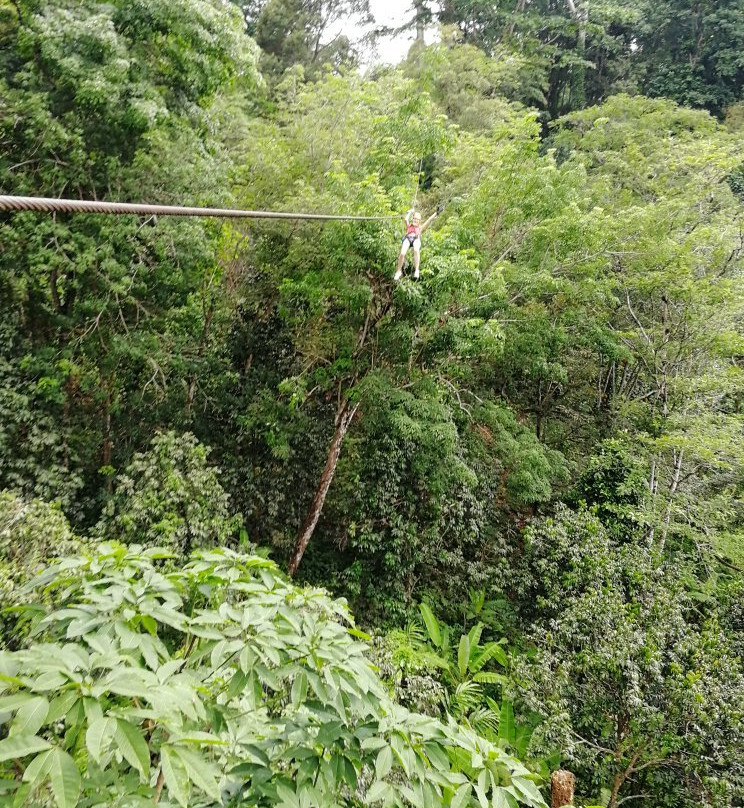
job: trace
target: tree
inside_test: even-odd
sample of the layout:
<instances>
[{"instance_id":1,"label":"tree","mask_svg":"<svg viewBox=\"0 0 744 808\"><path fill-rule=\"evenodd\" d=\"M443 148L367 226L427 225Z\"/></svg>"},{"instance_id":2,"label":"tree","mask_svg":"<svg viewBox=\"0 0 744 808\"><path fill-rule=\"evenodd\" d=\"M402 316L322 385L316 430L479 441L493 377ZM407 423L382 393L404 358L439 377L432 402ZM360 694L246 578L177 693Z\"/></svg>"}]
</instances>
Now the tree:
<instances>
[{"instance_id":1,"label":"tree","mask_svg":"<svg viewBox=\"0 0 744 808\"><path fill-rule=\"evenodd\" d=\"M639 12L634 3L618 2L595 4L566 0L531 3L483 2L479 0L447 0L442 6L440 18L445 23L457 25L467 41L499 59L514 50L532 72L543 75L540 83L546 86L545 99L539 106L552 118L603 100L614 90L625 89L630 78L630 61L634 31ZM532 101L527 97L521 97L522 101Z\"/></svg>"},{"instance_id":2,"label":"tree","mask_svg":"<svg viewBox=\"0 0 744 808\"><path fill-rule=\"evenodd\" d=\"M0 645L4 647L17 648L28 632L24 609L34 597L24 588L42 569L45 565L59 558L80 550L84 543L73 534L67 521L59 506L53 506L41 500L27 500L11 491L0 491L0 607L3 611L0 626Z\"/></svg>"},{"instance_id":3,"label":"tree","mask_svg":"<svg viewBox=\"0 0 744 808\"><path fill-rule=\"evenodd\" d=\"M647 95L668 97L686 106L703 107L721 119L729 105L742 100L742 88L744 84L744 10L738 2L680 2L676 0L665 0L665 2L643 4L636 33L637 50L635 57L641 71L640 87Z\"/></svg>"},{"instance_id":4,"label":"tree","mask_svg":"<svg viewBox=\"0 0 744 808\"><path fill-rule=\"evenodd\" d=\"M408 712L392 702L377 678L345 604L328 598L322 591L291 587L271 562L221 549L196 554L185 567L162 569L165 552L104 543L86 555L67 558L44 573L34 585L57 605L38 622L33 645L0 656L4 678L0 708L9 733L0 743L0 769L12 775L16 801L51 799L61 808L101 799L188 806L192 804L314 805L327 806L382 802L410 805L456 800L465 807L487 800L542 808L544 801L526 769L513 758L469 730Z\"/></svg>"},{"instance_id":5,"label":"tree","mask_svg":"<svg viewBox=\"0 0 744 808\"><path fill-rule=\"evenodd\" d=\"M739 498L737 483L742 474L741 417L730 404L741 384L740 371L732 357L738 355L742 248L738 233L740 208L725 180L738 161L735 141L718 127L709 115L676 107L666 102L618 98L603 107L570 116L555 143L577 147L573 154L585 167L597 166L597 203L604 213L617 202L630 213L614 234L615 248L603 247L615 281L612 293L618 302L609 320L610 329L599 348L601 369L596 382L599 406L620 416L614 424L633 431L636 453L641 446L648 460L649 541L663 548L670 534L681 542L708 543L706 533L716 521L716 512L724 516ZM591 118L594 131L584 128ZM626 137L632 127L632 144Z\"/></svg>"},{"instance_id":6,"label":"tree","mask_svg":"<svg viewBox=\"0 0 744 808\"><path fill-rule=\"evenodd\" d=\"M503 124L504 120L514 117L516 126L524 113L521 108L507 103L506 99L530 105L544 106L546 86L543 66L537 64L523 53L502 43L487 54L465 39L463 33L454 26L442 26L440 42L426 48L412 50L404 66L404 72L418 82L421 89L429 93L452 122L470 131L485 133Z\"/></svg>"},{"instance_id":7,"label":"tree","mask_svg":"<svg viewBox=\"0 0 744 808\"><path fill-rule=\"evenodd\" d=\"M167 547L180 556L186 557L193 549L226 544L240 525L240 517L230 516L229 499L220 482L217 468L207 465L207 451L190 432L178 437L173 431L154 436L148 452L135 454L127 469L115 479L113 493L96 528L96 532L100 537L115 536L125 542Z\"/></svg>"},{"instance_id":8,"label":"tree","mask_svg":"<svg viewBox=\"0 0 744 808\"><path fill-rule=\"evenodd\" d=\"M347 36L336 31L340 22L356 16L365 23L370 17L368 0L346 0L340 3L327 0L268 0L262 7L253 27L253 36L263 52L262 69L268 76L278 79L287 69L300 64L308 78L316 78L324 64L329 63L336 67L353 64L354 53L352 44Z\"/></svg>"},{"instance_id":9,"label":"tree","mask_svg":"<svg viewBox=\"0 0 744 808\"><path fill-rule=\"evenodd\" d=\"M605 787L609 808L616 808L627 796L644 804L648 788L654 805L727 805L741 796L744 772L736 761L741 740L740 704L744 690L744 671L714 617L701 620L682 586L683 572L649 553L642 540L619 546L614 544L598 520L585 511L573 512L560 508L555 517L539 521L526 532L521 599L531 620L529 635L538 652L534 660L517 659L520 669L514 678L525 701L549 720L540 731L559 745L583 780L584 793L595 794Z\"/></svg>"},{"instance_id":10,"label":"tree","mask_svg":"<svg viewBox=\"0 0 744 808\"><path fill-rule=\"evenodd\" d=\"M3 333L0 372L3 378L0 483L51 499L60 498L77 519L91 519L98 506L99 468L116 466L149 439L158 418L191 420L205 396L198 379L214 365L213 334L222 321L219 311L219 229L203 220L142 222L135 217L21 215L6 217L1 224L3 249L0 261L0 311ZM18 2L3 29L0 181L6 193L176 202L222 200L229 160L211 131L219 121L214 99L238 80L249 95L257 77L239 21L224 4L201 0L140 4L60 3Z\"/></svg>"},{"instance_id":11,"label":"tree","mask_svg":"<svg viewBox=\"0 0 744 808\"><path fill-rule=\"evenodd\" d=\"M315 475L309 507L293 503L300 525L290 552L290 572L294 575L319 522L348 435L370 423L370 434L393 436L403 451L421 443L421 466L404 470L425 508L438 509L436 498L454 484L470 490L478 483L464 454L476 423L526 442L525 430L503 410L483 404L489 368L503 349L499 325L493 314L500 291L500 268L479 261L469 250L465 228L455 217L453 224L429 234L424 270L425 291L404 284L392 290L389 278L398 236L389 226L356 222L293 227L290 238L274 228L247 240L245 304L238 368L245 367L246 425L281 458L296 481L310 463ZM293 207L386 214L408 202L408 192L416 193L416 183L409 172L420 167L422 154L446 154L455 135L436 112L429 97L415 92L412 83L393 76L370 88L355 78L332 77L291 97L286 103L295 113L289 126L261 127L261 135L272 142L272 161L278 149L283 155L282 172L268 190L251 184L249 204L256 204L257 189L284 206L283 194L289 194ZM506 442L494 451L491 472L520 501L536 502L549 496L551 478L560 472L559 458L533 445L523 459ZM305 454L313 447L318 423L324 424L326 448L321 458ZM361 455L359 465L371 485L385 486L385 482ZM258 149L245 168L250 175L259 172L265 157ZM529 142L535 129L521 121L519 144ZM491 159L503 156L500 147L480 144ZM326 111L332 104L338 113L329 121ZM343 533L354 516L340 522ZM398 498L393 484L385 494ZM410 522L406 534L417 531Z\"/></svg>"}]
</instances>

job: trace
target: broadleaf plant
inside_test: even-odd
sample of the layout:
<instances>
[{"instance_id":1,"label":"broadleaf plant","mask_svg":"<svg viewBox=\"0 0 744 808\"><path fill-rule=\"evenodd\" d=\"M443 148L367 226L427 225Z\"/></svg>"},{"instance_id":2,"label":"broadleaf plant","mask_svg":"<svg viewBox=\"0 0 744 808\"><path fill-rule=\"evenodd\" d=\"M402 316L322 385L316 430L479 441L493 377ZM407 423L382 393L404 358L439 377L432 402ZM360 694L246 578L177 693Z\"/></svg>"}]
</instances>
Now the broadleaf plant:
<instances>
[{"instance_id":1,"label":"broadleaf plant","mask_svg":"<svg viewBox=\"0 0 744 808\"><path fill-rule=\"evenodd\" d=\"M331 600L322 590L294 587L269 560L221 549L195 553L182 568L169 567L164 551L107 543L79 556L64 558L29 585L32 594L55 607L35 623L27 648L0 654L0 718L10 732L0 743L0 773L10 781L12 804L55 804L61 808L110 804L304 806L374 805L406 806L502 804L545 805L527 769L505 751L468 728L407 711L392 701L367 658L345 602Z\"/></svg>"}]
</instances>

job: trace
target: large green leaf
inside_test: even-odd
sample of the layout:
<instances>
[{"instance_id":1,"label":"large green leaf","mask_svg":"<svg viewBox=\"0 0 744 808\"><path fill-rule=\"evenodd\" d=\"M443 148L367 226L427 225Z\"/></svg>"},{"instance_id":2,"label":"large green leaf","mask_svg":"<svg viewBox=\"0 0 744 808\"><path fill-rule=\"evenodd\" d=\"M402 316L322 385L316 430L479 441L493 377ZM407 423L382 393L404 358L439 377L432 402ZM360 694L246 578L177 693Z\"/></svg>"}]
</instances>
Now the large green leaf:
<instances>
[{"instance_id":1,"label":"large green leaf","mask_svg":"<svg viewBox=\"0 0 744 808\"><path fill-rule=\"evenodd\" d=\"M518 802L512 794L502 787L497 787L493 789L492 796L492 808L517 808Z\"/></svg>"},{"instance_id":2,"label":"large green leaf","mask_svg":"<svg viewBox=\"0 0 744 808\"><path fill-rule=\"evenodd\" d=\"M45 722L49 711L49 703L46 698L40 696L31 699L20 706L12 723L9 732L11 736L19 734L22 735L35 735Z\"/></svg>"},{"instance_id":3,"label":"large green leaf","mask_svg":"<svg viewBox=\"0 0 744 808\"><path fill-rule=\"evenodd\" d=\"M384 746L377 755L375 766L377 780L383 780L389 772L392 766L393 758L393 754L391 748L388 746Z\"/></svg>"},{"instance_id":4,"label":"large green leaf","mask_svg":"<svg viewBox=\"0 0 744 808\"><path fill-rule=\"evenodd\" d=\"M81 789L81 776L77 766L71 756L66 752L58 748L50 750L49 767L49 774L53 795L59 808L76 808Z\"/></svg>"},{"instance_id":5,"label":"large green leaf","mask_svg":"<svg viewBox=\"0 0 744 808\"><path fill-rule=\"evenodd\" d=\"M31 754L38 753L50 748L51 744L47 741L35 735L27 734L16 734L0 741L0 762L7 760L11 760L21 758Z\"/></svg>"},{"instance_id":6,"label":"large green leaf","mask_svg":"<svg viewBox=\"0 0 744 808\"><path fill-rule=\"evenodd\" d=\"M109 747L114 737L117 727L117 723L116 719L110 718L100 718L91 723L88 728L86 734L86 746L91 756L96 762L100 763L102 755Z\"/></svg>"},{"instance_id":7,"label":"large green leaf","mask_svg":"<svg viewBox=\"0 0 744 808\"><path fill-rule=\"evenodd\" d=\"M468 633L468 637L473 655L475 655L479 649L480 640L484 627L483 623L480 622L473 626Z\"/></svg>"},{"instance_id":8,"label":"large green leaf","mask_svg":"<svg viewBox=\"0 0 744 808\"><path fill-rule=\"evenodd\" d=\"M431 609L426 603L420 603L419 609L425 624L427 631L432 642L438 649L442 643L442 636L440 626L438 621Z\"/></svg>"},{"instance_id":9,"label":"large green leaf","mask_svg":"<svg viewBox=\"0 0 744 808\"><path fill-rule=\"evenodd\" d=\"M23 777L23 781L28 784L30 790L36 788L49 774L51 766L51 750L48 750L36 756L26 768Z\"/></svg>"},{"instance_id":10,"label":"large green leaf","mask_svg":"<svg viewBox=\"0 0 744 808\"><path fill-rule=\"evenodd\" d=\"M467 671L470 660L470 641L468 635L461 635L458 648L458 669L461 677L464 677Z\"/></svg>"},{"instance_id":11,"label":"large green leaf","mask_svg":"<svg viewBox=\"0 0 744 808\"><path fill-rule=\"evenodd\" d=\"M507 676L495 672L485 671L481 671L473 676L473 681L480 683L503 685L507 684L509 680Z\"/></svg>"},{"instance_id":12,"label":"large green leaf","mask_svg":"<svg viewBox=\"0 0 744 808\"><path fill-rule=\"evenodd\" d=\"M369 789L366 795L366 803L374 803L387 797L392 791L391 786L384 781L376 780Z\"/></svg>"},{"instance_id":13,"label":"large green leaf","mask_svg":"<svg viewBox=\"0 0 744 808\"><path fill-rule=\"evenodd\" d=\"M170 795L185 808L187 808L188 798L188 776L185 767L173 749L167 745L162 745L160 753L161 770Z\"/></svg>"},{"instance_id":14,"label":"large green leaf","mask_svg":"<svg viewBox=\"0 0 744 808\"><path fill-rule=\"evenodd\" d=\"M10 712L17 710L20 706L34 698L34 696L26 691L3 696L0 697L0 714Z\"/></svg>"},{"instance_id":15,"label":"large green leaf","mask_svg":"<svg viewBox=\"0 0 744 808\"><path fill-rule=\"evenodd\" d=\"M509 744L514 744L516 737L516 730L513 709L511 702L504 700L501 707L499 722L499 738Z\"/></svg>"},{"instance_id":16,"label":"large green leaf","mask_svg":"<svg viewBox=\"0 0 744 808\"><path fill-rule=\"evenodd\" d=\"M121 719L116 719L116 727L114 735L114 739L123 756L132 766L138 770L145 781L149 778L150 762L148 747L140 730L128 721Z\"/></svg>"},{"instance_id":17,"label":"large green leaf","mask_svg":"<svg viewBox=\"0 0 744 808\"><path fill-rule=\"evenodd\" d=\"M291 690L291 697L292 705L296 708L300 706L304 702L307 695L308 685L307 677L303 671L301 671L295 676Z\"/></svg>"},{"instance_id":18,"label":"large green leaf","mask_svg":"<svg viewBox=\"0 0 744 808\"><path fill-rule=\"evenodd\" d=\"M450 803L450 808L463 808L468 804L472 790L470 783L465 783L458 788Z\"/></svg>"},{"instance_id":19,"label":"large green leaf","mask_svg":"<svg viewBox=\"0 0 744 808\"><path fill-rule=\"evenodd\" d=\"M513 776L511 789L525 801L530 805L537 806L542 802L542 797L535 783L526 777Z\"/></svg>"},{"instance_id":20,"label":"large green leaf","mask_svg":"<svg viewBox=\"0 0 744 808\"><path fill-rule=\"evenodd\" d=\"M220 773L217 767L207 761L205 757L198 752L178 746L171 746L173 750L184 764L190 780L202 791L213 799L219 801L221 797L221 793L218 782Z\"/></svg>"},{"instance_id":21,"label":"large green leaf","mask_svg":"<svg viewBox=\"0 0 744 808\"><path fill-rule=\"evenodd\" d=\"M69 690L56 697L51 701L49 711L47 717L47 722L52 723L57 721L68 713L69 709L78 701L78 693L74 690Z\"/></svg>"},{"instance_id":22,"label":"large green leaf","mask_svg":"<svg viewBox=\"0 0 744 808\"><path fill-rule=\"evenodd\" d=\"M470 666L471 672L475 673L481 670L490 659L495 659L499 664L505 667L508 665L508 658L506 652L500 643L492 642L488 642L481 650L474 654Z\"/></svg>"}]
</instances>

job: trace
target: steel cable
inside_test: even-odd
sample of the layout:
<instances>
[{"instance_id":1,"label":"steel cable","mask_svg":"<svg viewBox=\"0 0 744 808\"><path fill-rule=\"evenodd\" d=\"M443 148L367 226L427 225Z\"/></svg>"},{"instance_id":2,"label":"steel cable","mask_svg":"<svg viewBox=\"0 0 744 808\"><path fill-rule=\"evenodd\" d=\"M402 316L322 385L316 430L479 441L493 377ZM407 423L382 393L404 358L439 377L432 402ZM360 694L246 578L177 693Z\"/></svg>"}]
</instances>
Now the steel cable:
<instances>
[{"instance_id":1,"label":"steel cable","mask_svg":"<svg viewBox=\"0 0 744 808\"><path fill-rule=\"evenodd\" d=\"M300 219L326 221L330 220L345 221L380 221L398 218L398 215L378 216L336 215L309 213L301 213L178 206L77 200L53 198L0 195L0 212L20 212L25 211L45 213L83 213L152 216L194 216L226 218Z\"/></svg>"}]
</instances>

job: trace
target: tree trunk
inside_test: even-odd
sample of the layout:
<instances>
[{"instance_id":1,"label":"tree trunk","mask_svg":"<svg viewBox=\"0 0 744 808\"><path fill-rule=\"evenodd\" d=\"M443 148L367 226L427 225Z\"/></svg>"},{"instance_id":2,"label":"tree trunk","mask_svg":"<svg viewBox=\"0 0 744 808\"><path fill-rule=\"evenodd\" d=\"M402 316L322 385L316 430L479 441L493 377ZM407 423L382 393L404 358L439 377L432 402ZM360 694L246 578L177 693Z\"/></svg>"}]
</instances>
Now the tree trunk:
<instances>
[{"instance_id":1,"label":"tree trunk","mask_svg":"<svg viewBox=\"0 0 744 808\"><path fill-rule=\"evenodd\" d=\"M622 771L618 771L614 777L609 801L606 808L618 808L619 802L619 793L621 788L629 776L631 775L640 756L640 750L637 750L633 755L628 766ZM616 752L615 757L618 763L620 763L622 752L622 741Z\"/></svg>"},{"instance_id":2,"label":"tree trunk","mask_svg":"<svg viewBox=\"0 0 744 808\"><path fill-rule=\"evenodd\" d=\"M578 29L576 53L583 61L586 57L586 44L589 9L589 0L567 0L568 7L578 25ZM571 66L571 85L570 102L572 110L581 109L586 106L586 68L584 64Z\"/></svg>"},{"instance_id":3,"label":"tree trunk","mask_svg":"<svg viewBox=\"0 0 744 808\"><path fill-rule=\"evenodd\" d=\"M425 39L426 11L423 0L415 0L414 5L415 10L416 32L416 44L425 45Z\"/></svg>"},{"instance_id":4,"label":"tree trunk","mask_svg":"<svg viewBox=\"0 0 744 808\"><path fill-rule=\"evenodd\" d=\"M210 335L212 321L214 314L214 299L213 297L205 313L204 323L197 353L197 363L203 358ZM192 421L192 412L196 393L198 378L198 364L188 381L185 409L185 419L188 424Z\"/></svg>"},{"instance_id":5,"label":"tree trunk","mask_svg":"<svg viewBox=\"0 0 744 808\"><path fill-rule=\"evenodd\" d=\"M102 466L107 467L111 466L113 450L112 408L113 400L112 393L113 381L108 381L106 387L106 396L104 401L103 420ZM107 473L107 490L110 495L113 489L113 479L111 475Z\"/></svg>"},{"instance_id":6,"label":"tree trunk","mask_svg":"<svg viewBox=\"0 0 744 808\"><path fill-rule=\"evenodd\" d=\"M615 776L613 782L609 801L608 802L608 808L617 808L620 789L624 781L625 777L623 772L618 772Z\"/></svg>"},{"instance_id":7,"label":"tree trunk","mask_svg":"<svg viewBox=\"0 0 744 808\"><path fill-rule=\"evenodd\" d=\"M295 542L288 568L289 577L293 577L296 573L308 544L313 534L323 508L326 497L335 473L342 444L351 422L359 407L358 403L353 406L346 400L336 415L336 428L329 449L325 465L322 472L319 483L307 514Z\"/></svg>"},{"instance_id":8,"label":"tree trunk","mask_svg":"<svg viewBox=\"0 0 744 808\"><path fill-rule=\"evenodd\" d=\"M674 450L674 467L673 478L670 487L667 506L665 511L664 520L664 526L658 547L659 551L663 552L669 528L674 499L678 489L680 480L684 455L684 449L680 449L678 454Z\"/></svg>"}]
</instances>

